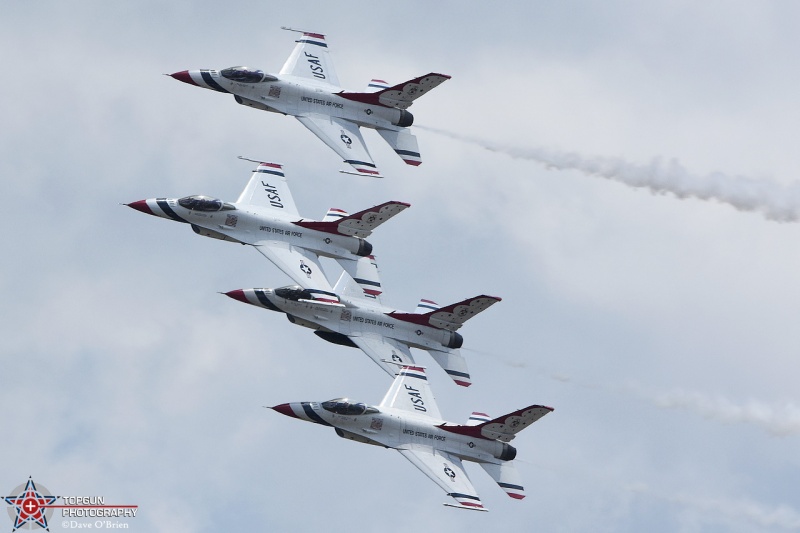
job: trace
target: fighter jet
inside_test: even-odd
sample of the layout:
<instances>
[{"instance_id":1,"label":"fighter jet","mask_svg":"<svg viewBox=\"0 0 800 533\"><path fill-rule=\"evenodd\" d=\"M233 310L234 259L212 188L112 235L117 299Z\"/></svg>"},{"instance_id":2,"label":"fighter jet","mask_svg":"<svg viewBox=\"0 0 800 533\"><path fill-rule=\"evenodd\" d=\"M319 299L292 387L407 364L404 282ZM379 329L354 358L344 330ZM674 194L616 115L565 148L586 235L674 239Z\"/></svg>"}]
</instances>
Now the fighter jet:
<instances>
[{"instance_id":1,"label":"fighter jet","mask_svg":"<svg viewBox=\"0 0 800 533\"><path fill-rule=\"evenodd\" d=\"M332 427L340 437L363 443L396 449L455 500L456 504L448 503L444 505L465 509L486 511L463 467L462 460L477 462L511 498L520 499L525 497L521 479L512 460L516 457L517 450L508 443L521 431L554 409L540 405L532 405L493 419L483 413L474 412L465 425L446 422L442 418L422 367L404 365L378 407L341 398L323 402L298 402L281 404L270 408L284 415Z\"/></svg>"},{"instance_id":2,"label":"fighter jet","mask_svg":"<svg viewBox=\"0 0 800 533\"><path fill-rule=\"evenodd\" d=\"M375 129L408 165L419 165L421 160L416 138L407 128L413 124L413 115L406 110L418 98L450 78L444 74L430 73L390 87L384 80L372 80L364 92L348 92L341 87L323 34L283 28L303 34L277 76L242 66L221 69L186 70L170 74L172 78L196 86L233 95L237 103L258 109L294 116L357 171L350 173L382 178L369 153L359 130L360 126Z\"/></svg>"},{"instance_id":3,"label":"fighter jet","mask_svg":"<svg viewBox=\"0 0 800 533\"><path fill-rule=\"evenodd\" d=\"M317 336L331 343L359 348L391 376L397 375L398 364L415 364L410 347L428 351L434 359L457 384L465 387L472 384L465 359L459 350L463 343L463 338L457 331L467 320L501 300L497 297L482 295L440 308L437 304L429 300L421 300L414 313L406 313L383 305L379 294L369 294L367 284L356 285L354 278L343 271L332 292L327 291L323 294L297 286L291 286L274 289L241 289L225 292L227 296L239 301L285 314L292 323L312 329ZM357 260L358 274L364 279L381 285L374 255Z\"/></svg>"},{"instance_id":4,"label":"fighter jet","mask_svg":"<svg viewBox=\"0 0 800 533\"><path fill-rule=\"evenodd\" d=\"M319 261L319 256L334 258L356 280L367 294L374 297L381 293L379 280L369 279L369 273L357 259L371 255L372 245L364 239L377 227L408 207L407 203L391 201L351 215L340 209L330 209L322 222L300 217L280 163L259 162L248 183L236 202L231 203L207 196L193 195L177 199L157 198L136 201L126 205L141 212L189 224L196 234L221 240L251 245L290 277L294 282L311 291L322 301L335 296Z\"/></svg>"}]
</instances>

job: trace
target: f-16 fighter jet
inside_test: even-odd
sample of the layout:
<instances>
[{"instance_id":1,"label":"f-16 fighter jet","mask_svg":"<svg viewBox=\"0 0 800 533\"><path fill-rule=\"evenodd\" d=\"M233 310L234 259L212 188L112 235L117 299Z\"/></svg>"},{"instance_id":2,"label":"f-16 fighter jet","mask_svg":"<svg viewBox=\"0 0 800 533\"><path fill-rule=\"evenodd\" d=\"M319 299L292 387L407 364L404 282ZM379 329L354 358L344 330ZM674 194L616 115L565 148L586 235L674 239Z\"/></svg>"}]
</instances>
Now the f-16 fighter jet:
<instances>
[{"instance_id":1,"label":"f-16 fighter jet","mask_svg":"<svg viewBox=\"0 0 800 533\"><path fill-rule=\"evenodd\" d=\"M359 348L393 377L398 372L398 365L415 364L410 347L426 350L458 385L467 386L472 384L465 359L459 350L463 343L463 338L457 331L467 320L501 300L497 297L482 295L440 308L436 303L423 299L413 313L402 312L383 305L378 294L370 294L369 282L379 289L380 283L374 256L357 260L357 274L363 281L359 285L344 271L331 292L320 293L297 286L292 286L275 289L244 289L229 291L226 295L239 301L286 314L292 323L312 329L317 336L332 343Z\"/></svg>"},{"instance_id":2,"label":"f-16 fighter jet","mask_svg":"<svg viewBox=\"0 0 800 533\"><path fill-rule=\"evenodd\" d=\"M358 258L371 255L372 245L365 240L376 227L407 208L410 204L399 202L388 202L351 215L340 209L331 209L321 222L300 217L280 164L260 162L239 198L232 203L205 196L194 195L177 199L159 198L140 200L126 205L141 212L189 224L197 234L222 240L251 245L301 286L314 292L318 298L332 297L332 288L322 269L319 260L319 255L333 258L373 296L380 294L380 281L368 278L369 272L364 272L364 263L358 263Z\"/></svg>"},{"instance_id":3,"label":"f-16 fighter jet","mask_svg":"<svg viewBox=\"0 0 800 533\"><path fill-rule=\"evenodd\" d=\"M288 416L333 427L338 436L359 442L396 449L457 502L444 504L457 508L486 511L461 464L463 460L477 462L511 498L520 499L525 497L520 477L512 461L516 456L517 450L508 444L519 432L553 410L550 406L532 405L493 419L483 413L473 412L466 425L443 421L422 367L404 366L379 405L371 406L341 398L320 403L314 402L284 403L271 409Z\"/></svg>"},{"instance_id":4,"label":"f-16 fighter jet","mask_svg":"<svg viewBox=\"0 0 800 533\"><path fill-rule=\"evenodd\" d=\"M267 74L262 71L239 66L218 70L209 69L180 71L169 75L174 79L193 85L233 95L237 103L258 109L294 116L357 171L351 173L382 178L367 149L359 129L360 126L375 129L408 165L419 165L421 160L416 138L407 128L413 124L413 115L406 110L418 98L451 77L446 75L431 73L391 86L381 80L372 80L364 92L351 92L341 89L323 34L293 30L302 34L293 51L277 75Z\"/></svg>"}]
</instances>

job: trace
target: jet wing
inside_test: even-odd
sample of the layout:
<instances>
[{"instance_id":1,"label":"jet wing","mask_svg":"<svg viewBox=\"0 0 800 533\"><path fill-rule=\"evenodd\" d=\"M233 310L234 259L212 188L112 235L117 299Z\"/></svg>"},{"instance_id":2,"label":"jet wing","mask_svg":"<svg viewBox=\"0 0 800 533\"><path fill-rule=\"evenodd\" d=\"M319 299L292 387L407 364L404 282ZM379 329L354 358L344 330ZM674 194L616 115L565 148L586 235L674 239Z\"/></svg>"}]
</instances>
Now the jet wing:
<instances>
[{"instance_id":1,"label":"jet wing","mask_svg":"<svg viewBox=\"0 0 800 533\"><path fill-rule=\"evenodd\" d=\"M247 185L235 203L239 204L251 204L271 208L292 215L299 215L281 165L273 163L260 162L257 168L253 173Z\"/></svg>"},{"instance_id":2,"label":"jet wing","mask_svg":"<svg viewBox=\"0 0 800 533\"><path fill-rule=\"evenodd\" d=\"M455 500L457 504L446 504L454 507L472 510L487 511L484 507L464 469L461 460L449 453L434 449L417 448L410 449L397 449L401 454L424 473L450 496Z\"/></svg>"},{"instance_id":3,"label":"jet wing","mask_svg":"<svg viewBox=\"0 0 800 533\"><path fill-rule=\"evenodd\" d=\"M405 313L394 311L388 314L396 319L427 326L454 331L458 329L468 320L502 299L494 296L481 295L422 314L416 313Z\"/></svg>"},{"instance_id":4,"label":"jet wing","mask_svg":"<svg viewBox=\"0 0 800 533\"><path fill-rule=\"evenodd\" d=\"M413 365L414 361L413 357L408 347L392 339L383 337L365 336L351 336L350 338L355 344L385 371L394 377L400 372L401 366L396 365Z\"/></svg>"},{"instance_id":5,"label":"jet wing","mask_svg":"<svg viewBox=\"0 0 800 533\"><path fill-rule=\"evenodd\" d=\"M359 212L351 215L343 216L333 221L302 221L296 222L297 225L308 228L330 233L364 238L369 237L374 229L411 205L404 202L390 201Z\"/></svg>"},{"instance_id":6,"label":"jet wing","mask_svg":"<svg viewBox=\"0 0 800 533\"><path fill-rule=\"evenodd\" d=\"M339 83L324 35L319 33L305 32L300 31L302 37L296 41L297 44L280 71L280 75L288 75L303 78L320 83L324 83L339 87ZM291 28L282 28L289 30Z\"/></svg>"},{"instance_id":7,"label":"jet wing","mask_svg":"<svg viewBox=\"0 0 800 533\"><path fill-rule=\"evenodd\" d=\"M416 366L404 366L400 371L390 388L379 405L379 407L389 407L403 410L441 420L441 416L434 396L430 388L424 368Z\"/></svg>"},{"instance_id":8,"label":"jet wing","mask_svg":"<svg viewBox=\"0 0 800 533\"><path fill-rule=\"evenodd\" d=\"M319 137L322 141L338 154L343 160L354 168L358 174L373 177L382 177L378 171L366 147L358 126L354 123L340 118L317 114L296 115L297 120Z\"/></svg>"},{"instance_id":9,"label":"jet wing","mask_svg":"<svg viewBox=\"0 0 800 533\"><path fill-rule=\"evenodd\" d=\"M281 241L261 241L253 245L257 250L297 283L304 288L321 290L333 293L333 289L325 276L317 255L305 249L297 247Z\"/></svg>"}]
</instances>

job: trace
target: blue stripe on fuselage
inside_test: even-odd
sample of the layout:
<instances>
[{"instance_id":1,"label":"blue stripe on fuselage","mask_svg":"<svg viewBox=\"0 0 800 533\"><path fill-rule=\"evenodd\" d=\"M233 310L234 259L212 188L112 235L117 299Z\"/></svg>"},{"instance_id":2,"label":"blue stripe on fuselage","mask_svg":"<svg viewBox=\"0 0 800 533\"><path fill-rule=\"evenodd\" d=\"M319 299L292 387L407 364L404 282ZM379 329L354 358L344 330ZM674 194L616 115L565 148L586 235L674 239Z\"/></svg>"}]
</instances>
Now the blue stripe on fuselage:
<instances>
[{"instance_id":1,"label":"blue stripe on fuselage","mask_svg":"<svg viewBox=\"0 0 800 533\"><path fill-rule=\"evenodd\" d=\"M283 312L279 308L274 305L266 296L262 290L254 290L255 293L260 303L269 309L274 311Z\"/></svg>"},{"instance_id":2,"label":"blue stripe on fuselage","mask_svg":"<svg viewBox=\"0 0 800 533\"><path fill-rule=\"evenodd\" d=\"M185 223L189 223L188 222L175 213L168 204L165 198L160 199L156 199L157 204L162 210L167 215L174 220Z\"/></svg>"},{"instance_id":3,"label":"blue stripe on fuselage","mask_svg":"<svg viewBox=\"0 0 800 533\"><path fill-rule=\"evenodd\" d=\"M308 402L302 402L301 405L306 415L314 422L323 425L330 426L332 425L325 421L317 414L313 410Z\"/></svg>"},{"instance_id":4,"label":"blue stripe on fuselage","mask_svg":"<svg viewBox=\"0 0 800 533\"><path fill-rule=\"evenodd\" d=\"M206 84L216 91L225 93L229 93L229 91L220 86L211 76L208 70L201 70L201 76Z\"/></svg>"}]
</instances>

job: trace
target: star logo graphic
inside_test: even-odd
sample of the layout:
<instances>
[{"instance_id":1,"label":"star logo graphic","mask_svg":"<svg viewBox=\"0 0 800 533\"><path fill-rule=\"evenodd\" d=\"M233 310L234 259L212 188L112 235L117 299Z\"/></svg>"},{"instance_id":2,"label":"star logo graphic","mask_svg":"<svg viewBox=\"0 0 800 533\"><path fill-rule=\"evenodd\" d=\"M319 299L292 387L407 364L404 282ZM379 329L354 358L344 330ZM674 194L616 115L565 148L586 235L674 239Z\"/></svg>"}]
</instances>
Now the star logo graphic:
<instances>
[{"instance_id":1,"label":"star logo graphic","mask_svg":"<svg viewBox=\"0 0 800 533\"><path fill-rule=\"evenodd\" d=\"M300 270L307 275L308 278L311 278L312 270L312 269L301 260L300 265Z\"/></svg>"},{"instance_id":2,"label":"star logo graphic","mask_svg":"<svg viewBox=\"0 0 800 533\"><path fill-rule=\"evenodd\" d=\"M17 496L7 496L2 499L11 506L8 510L9 515L14 521L13 532L24 526L28 529L33 529L34 525L49 531L47 520L52 513L52 509L48 508L60 497L50 495L48 490L42 484L38 488L30 477L26 484L13 489Z\"/></svg>"}]
</instances>

